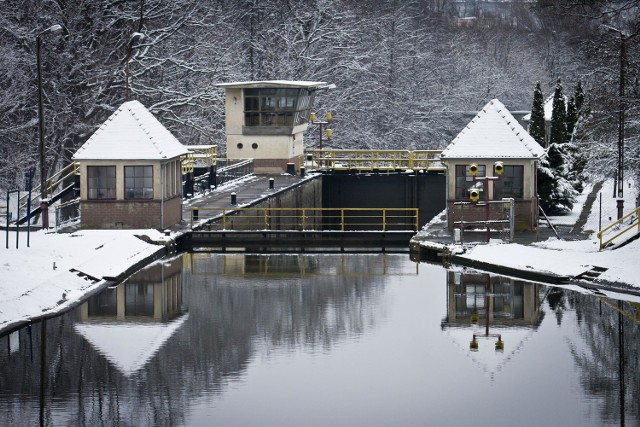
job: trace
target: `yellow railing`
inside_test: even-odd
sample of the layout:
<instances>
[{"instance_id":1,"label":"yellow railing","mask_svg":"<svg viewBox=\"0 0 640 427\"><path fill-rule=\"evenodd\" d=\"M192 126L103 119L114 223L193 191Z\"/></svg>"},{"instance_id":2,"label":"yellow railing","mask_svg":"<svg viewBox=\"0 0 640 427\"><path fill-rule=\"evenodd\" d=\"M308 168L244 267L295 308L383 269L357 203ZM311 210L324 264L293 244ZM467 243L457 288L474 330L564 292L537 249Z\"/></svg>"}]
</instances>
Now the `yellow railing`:
<instances>
[{"instance_id":1,"label":"yellow railing","mask_svg":"<svg viewBox=\"0 0 640 427\"><path fill-rule=\"evenodd\" d=\"M45 180L45 192L41 191L41 183L32 189L32 196L39 198L41 194L44 194L46 198L53 194L53 191L66 179L72 176L80 174L80 162L72 162L67 166L54 174ZM20 199L21 208L25 206L28 193L25 193Z\"/></svg>"},{"instance_id":2,"label":"yellow railing","mask_svg":"<svg viewBox=\"0 0 640 427\"><path fill-rule=\"evenodd\" d=\"M600 251L620 236L634 229L640 234L640 223L639 219L640 213L640 207L639 207L603 229L597 234L600 244L599 242ZM604 241L603 239L606 233L608 235ZM629 220L628 224L624 223Z\"/></svg>"},{"instance_id":3,"label":"yellow railing","mask_svg":"<svg viewBox=\"0 0 640 427\"><path fill-rule=\"evenodd\" d=\"M284 230L309 231L418 231L419 225L418 208L191 208L191 229L199 222L205 222L209 230L217 229L224 230Z\"/></svg>"},{"instance_id":4,"label":"yellow railing","mask_svg":"<svg viewBox=\"0 0 640 427\"><path fill-rule=\"evenodd\" d=\"M323 149L308 151L307 158L310 162L310 168L337 170L378 171L417 170L441 170L445 168L440 159L441 150L418 150L414 151L406 150L333 150Z\"/></svg>"},{"instance_id":5,"label":"yellow railing","mask_svg":"<svg viewBox=\"0 0 640 427\"><path fill-rule=\"evenodd\" d=\"M215 165L217 160L217 145L187 145L188 154L181 156L182 170L182 174L187 174L193 172L195 167L209 167Z\"/></svg>"}]
</instances>

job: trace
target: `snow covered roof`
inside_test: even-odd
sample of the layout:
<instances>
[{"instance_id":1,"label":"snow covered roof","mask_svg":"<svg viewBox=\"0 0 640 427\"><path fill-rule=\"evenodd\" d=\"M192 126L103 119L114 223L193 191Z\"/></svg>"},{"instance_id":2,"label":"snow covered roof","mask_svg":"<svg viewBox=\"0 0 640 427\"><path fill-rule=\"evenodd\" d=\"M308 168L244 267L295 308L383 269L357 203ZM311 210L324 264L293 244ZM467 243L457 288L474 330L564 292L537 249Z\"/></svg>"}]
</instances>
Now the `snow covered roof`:
<instances>
[{"instance_id":1,"label":"snow covered roof","mask_svg":"<svg viewBox=\"0 0 640 427\"><path fill-rule=\"evenodd\" d=\"M124 374L130 376L142 368L160 349L166 342L182 325L188 318L188 313L168 323L87 323L74 325L74 329L89 342Z\"/></svg>"},{"instance_id":2,"label":"snow covered roof","mask_svg":"<svg viewBox=\"0 0 640 427\"><path fill-rule=\"evenodd\" d=\"M131 101L123 103L78 150L73 156L73 160L158 160L175 158L188 152L187 148L181 143L138 101Z\"/></svg>"},{"instance_id":3,"label":"snow covered roof","mask_svg":"<svg viewBox=\"0 0 640 427\"><path fill-rule=\"evenodd\" d=\"M335 87L335 85L329 85L325 82L305 81L270 80L268 81L248 81L240 82L220 83L215 85L222 88L296 88L319 89L331 89Z\"/></svg>"},{"instance_id":4,"label":"snow covered roof","mask_svg":"<svg viewBox=\"0 0 640 427\"><path fill-rule=\"evenodd\" d=\"M498 159L503 158L536 159L544 155L544 150L517 121L503 104L496 98L487 103L482 109L443 151L441 157L445 159L460 158L485 158Z\"/></svg>"},{"instance_id":5,"label":"snow covered roof","mask_svg":"<svg viewBox=\"0 0 640 427\"><path fill-rule=\"evenodd\" d=\"M545 120L546 121L550 122L552 118L553 102L553 95L552 93L545 101L543 106L544 110L544 114ZM531 119L531 112L523 117L524 122L525 121L530 121ZM564 94L565 107L567 107L568 103L568 97Z\"/></svg>"}]
</instances>

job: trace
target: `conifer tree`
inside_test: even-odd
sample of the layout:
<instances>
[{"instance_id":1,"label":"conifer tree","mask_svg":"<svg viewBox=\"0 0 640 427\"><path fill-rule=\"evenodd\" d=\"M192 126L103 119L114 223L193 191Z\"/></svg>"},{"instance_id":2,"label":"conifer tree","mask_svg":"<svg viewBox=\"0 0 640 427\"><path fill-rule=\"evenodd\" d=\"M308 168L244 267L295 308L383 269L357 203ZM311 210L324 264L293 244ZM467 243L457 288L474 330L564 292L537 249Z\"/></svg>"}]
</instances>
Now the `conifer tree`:
<instances>
[{"instance_id":1,"label":"conifer tree","mask_svg":"<svg viewBox=\"0 0 640 427\"><path fill-rule=\"evenodd\" d=\"M567 142L566 115L566 108L565 97L564 97L562 84L560 79L558 79L555 89L554 94L552 108L551 128L549 141L552 143L562 144Z\"/></svg>"},{"instance_id":2,"label":"conifer tree","mask_svg":"<svg viewBox=\"0 0 640 427\"><path fill-rule=\"evenodd\" d=\"M546 129L544 113L544 100L539 80L535 87L529 127L529 134L542 146L546 145L545 138L546 140Z\"/></svg>"},{"instance_id":3,"label":"conifer tree","mask_svg":"<svg viewBox=\"0 0 640 427\"><path fill-rule=\"evenodd\" d=\"M575 106L579 116L581 114L584 103L584 92L582 84L583 83L579 80L577 83L574 94L573 99L574 97L575 105Z\"/></svg>"},{"instance_id":4,"label":"conifer tree","mask_svg":"<svg viewBox=\"0 0 640 427\"><path fill-rule=\"evenodd\" d=\"M567 106L566 127L568 139L570 142L573 138L573 134L578 121L578 112L574 96L571 96L568 102Z\"/></svg>"}]
</instances>

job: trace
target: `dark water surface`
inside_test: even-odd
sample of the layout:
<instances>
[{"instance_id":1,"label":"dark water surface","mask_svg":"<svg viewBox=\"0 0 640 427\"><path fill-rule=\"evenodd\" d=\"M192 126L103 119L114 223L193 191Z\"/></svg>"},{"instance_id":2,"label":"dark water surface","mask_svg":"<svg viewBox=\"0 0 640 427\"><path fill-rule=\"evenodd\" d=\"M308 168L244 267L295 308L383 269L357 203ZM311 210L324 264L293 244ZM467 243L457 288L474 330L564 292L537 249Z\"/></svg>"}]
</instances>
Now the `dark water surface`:
<instances>
[{"instance_id":1,"label":"dark water surface","mask_svg":"<svg viewBox=\"0 0 640 427\"><path fill-rule=\"evenodd\" d=\"M265 255L197 253L163 260L85 302L73 311L0 338L0 426L74 425L169 426L531 426L640 425L638 298L621 296L622 301L470 271L448 270L440 266L413 263L406 254L277 254Z\"/></svg>"}]
</instances>

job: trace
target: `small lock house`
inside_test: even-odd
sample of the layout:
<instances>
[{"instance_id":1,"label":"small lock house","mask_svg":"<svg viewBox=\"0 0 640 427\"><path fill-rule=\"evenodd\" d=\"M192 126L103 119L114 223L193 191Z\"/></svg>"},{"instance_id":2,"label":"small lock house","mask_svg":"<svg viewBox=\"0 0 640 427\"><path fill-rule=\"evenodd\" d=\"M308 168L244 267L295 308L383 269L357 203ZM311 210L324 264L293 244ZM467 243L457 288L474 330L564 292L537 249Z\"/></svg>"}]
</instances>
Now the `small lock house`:
<instances>
[{"instance_id":1,"label":"small lock house","mask_svg":"<svg viewBox=\"0 0 640 427\"><path fill-rule=\"evenodd\" d=\"M73 157L74 161L80 162L80 193L81 227L85 229L141 229L150 228L162 230L180 222L182 215L182 192L181 157L189 151L137 100L123 103L78 150Z\"/></svg>"},{"instance_id":2,"label":"small lock house","mask_svg":"<svg viewBox=\"0 0 640 427\"><path fill-rule=\"evenodd\" d=\"M466 221L482 221L486 218L484 209L470 209L455 202L469 202L472 189L479 192L479 200L501 200L505 198L513 198L515 203L515 231L535 230L538 224L539 212L537 196L537 162L546 152L518 122L503 104L496 98L487 103L443 151L440 158L447 163L447 216L449 229L457 228L454 223L462 218ZM491 207L490 219L499 217L500 204L496 204ZM494 168L495 163L500 162L503 172L499 177ZM476 180L472 174L470 167L473 163L477 167ZM479 179L486 176L497 178L490 181Z\"/></svg>"}]
</instances>

